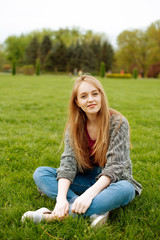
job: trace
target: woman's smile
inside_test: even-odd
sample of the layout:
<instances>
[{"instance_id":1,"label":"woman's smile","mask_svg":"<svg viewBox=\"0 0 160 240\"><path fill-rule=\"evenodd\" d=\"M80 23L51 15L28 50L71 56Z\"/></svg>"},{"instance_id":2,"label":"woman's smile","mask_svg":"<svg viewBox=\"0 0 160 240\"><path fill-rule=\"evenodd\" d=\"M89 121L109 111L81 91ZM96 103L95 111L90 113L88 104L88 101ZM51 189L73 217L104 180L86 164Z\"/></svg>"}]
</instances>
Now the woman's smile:
<instances>
[{"instance_id":1,"label":"woman's smile","mask_svg":"<svg viewBox=\"0 0 160 240\"><path fill-rule=\"evenodd\" d=\"M91 104L86 107L93 108L97 105L95 104Z\"/></svg>"}]
</instances>

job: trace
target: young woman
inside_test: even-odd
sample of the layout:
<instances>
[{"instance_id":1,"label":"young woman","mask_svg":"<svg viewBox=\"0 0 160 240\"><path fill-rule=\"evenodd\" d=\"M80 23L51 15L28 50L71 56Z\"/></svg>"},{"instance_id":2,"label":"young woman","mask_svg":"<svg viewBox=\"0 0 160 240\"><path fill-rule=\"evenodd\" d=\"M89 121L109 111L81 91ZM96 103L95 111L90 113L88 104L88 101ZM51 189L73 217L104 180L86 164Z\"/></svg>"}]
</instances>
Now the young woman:
<instances>
[{"instance_id":1,"label":"young woman","mask_svg":"<svg viewBox=\"0 0 160 240\"><path fill-rule=\"evenodd\" d=\"M141 194L141 185L132 178L132 167L130 157L130 146L129 127L127 119L118 112L109 108L104 90L100 82L92 76L82 75L76 79L72 92L69 105L69 115L65 130L65 148L61 158L60 166L57 170L51 167L38 167L34 173L34 180L37 186L44 194L53 199L56 199L56 205L52 212L47 209L43 208L35 212L28 212L23 215L23 221L26 217L32 219L35 223L39 222L43 219L51 220L56 219L62 219L69 214L81 214L84 216L90 216L92 220L92 227L105 221L108 216L108 212L121 206L125 206L134 199L136 193Z\"/></svg>"}]
</instances>

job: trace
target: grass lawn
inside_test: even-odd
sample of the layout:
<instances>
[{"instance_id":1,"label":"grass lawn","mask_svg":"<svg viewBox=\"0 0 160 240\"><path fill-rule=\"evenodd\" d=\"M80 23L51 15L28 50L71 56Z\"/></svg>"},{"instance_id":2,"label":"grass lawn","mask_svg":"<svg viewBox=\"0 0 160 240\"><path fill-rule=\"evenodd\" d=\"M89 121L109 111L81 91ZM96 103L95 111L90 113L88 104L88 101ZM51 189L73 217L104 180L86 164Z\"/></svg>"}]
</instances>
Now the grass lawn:
<instances>
[{"instance_id":1,"label":"grass lawn","mask_svg":"<svg viewBox=\"0 0 160 240\"><path fill-rule=\"evenodd\" d=\"M110 220L101 228L97 230L90 229L90 224L88 219L79 218L73 219L70 216L66 221L47 223L43 222L38 225L34 225L31 221L21 225L21 217L23 213L29 210L36 210L44 206L53 209L55 202L44 196L40 196L37 190L32 177L34 170L39 166L52 166L56 168L59 166L60 157L63 149L57 152L62 138L63 131L67 117L67 108L73 82L73 78L66 76L6 76L0 75L0 187L0 239L11 239L15 240L24 239L32 240L37 239L101 239L109 239L113 240L118 239L159 239L160 233L160 143L160 81L151 79L136 80L110 79L100 79L108 96L110 107L117 109L125 115L129 121L131 130L131 140L133 148L131 150L131 156L133 167L133 177L142 184L143 188L141 196L134 199L132 203L126 207L115 210L111 215Z\"/></svg>"}]
</instances>

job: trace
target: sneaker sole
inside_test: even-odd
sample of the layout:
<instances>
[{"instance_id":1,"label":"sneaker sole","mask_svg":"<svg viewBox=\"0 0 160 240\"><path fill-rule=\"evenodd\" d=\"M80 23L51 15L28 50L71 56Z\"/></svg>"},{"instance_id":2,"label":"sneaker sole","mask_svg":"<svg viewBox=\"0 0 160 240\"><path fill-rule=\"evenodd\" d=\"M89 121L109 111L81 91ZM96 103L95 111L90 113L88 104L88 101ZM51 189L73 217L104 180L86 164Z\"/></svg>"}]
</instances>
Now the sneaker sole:
<instances>
[{"instance_id":1,"label":"sneaker sole","mask_svg":"<svg viewBox=\"0 0 160 240\"><path fill-rule=\"evenodd\" d=\"M94 219L91 225L91 227L98 228L105 224L106 222L109 218L109 212L105 215L98 215L100 216L96 217L95 221Z\"/></svg>"}]
</instances>

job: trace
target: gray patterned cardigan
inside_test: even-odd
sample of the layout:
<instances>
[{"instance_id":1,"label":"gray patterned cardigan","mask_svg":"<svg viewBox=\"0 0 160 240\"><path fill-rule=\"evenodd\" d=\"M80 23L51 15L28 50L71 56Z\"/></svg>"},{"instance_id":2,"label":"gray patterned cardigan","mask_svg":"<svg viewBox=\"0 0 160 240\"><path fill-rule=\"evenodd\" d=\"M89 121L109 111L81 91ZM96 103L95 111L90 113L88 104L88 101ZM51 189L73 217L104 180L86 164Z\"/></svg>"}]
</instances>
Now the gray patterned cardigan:
<instances>
[{"instance_id":1,"label":"gray patterned cardigan","mask_svg":"<svg viewBox=\"0 0 160 240\"><path fill-rule=\"evenodd\" d=\"M110 125L109 134L110 138L108 150L106 154L106 158L107 160L105 165L100 174L98 178L103 175L110 177L112 183L116 182L120 180L127 180L133 184L137 193L140 194L142 190L141 184L134 180L132 176L132 166L130 156L130 152L129 125L127 119L122 115L122 121L120 127L118 128L120 121L120 116L113 114L110 118ZM60 166L57 170L57 180L60 178L67 178L72 182L74 179L77 172L79 171L76 159L75 158L75 154L70 144L69 139L69 134L66 130L65 139L65 148L63 153L61 157Z\"/></svg>"}]
</instances>

